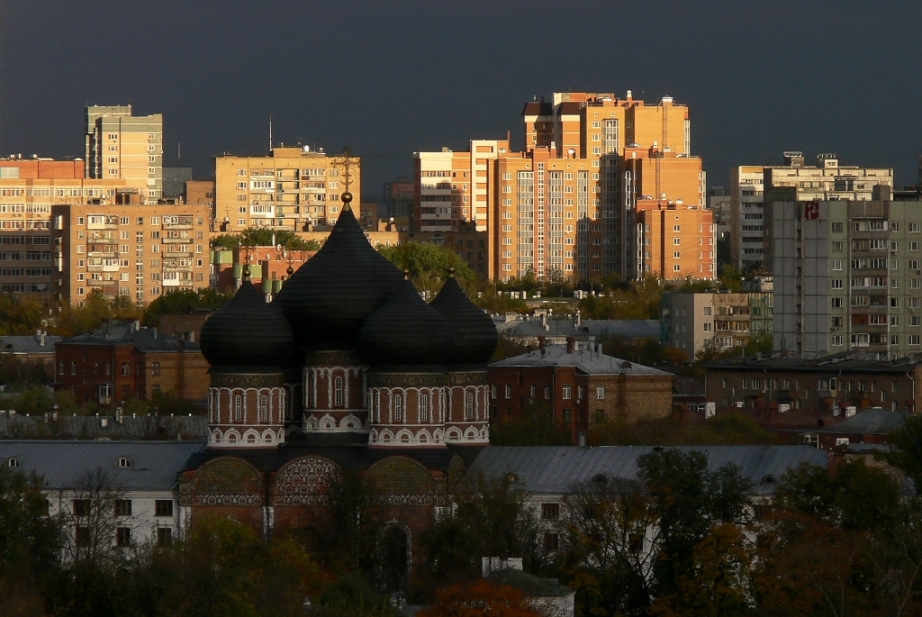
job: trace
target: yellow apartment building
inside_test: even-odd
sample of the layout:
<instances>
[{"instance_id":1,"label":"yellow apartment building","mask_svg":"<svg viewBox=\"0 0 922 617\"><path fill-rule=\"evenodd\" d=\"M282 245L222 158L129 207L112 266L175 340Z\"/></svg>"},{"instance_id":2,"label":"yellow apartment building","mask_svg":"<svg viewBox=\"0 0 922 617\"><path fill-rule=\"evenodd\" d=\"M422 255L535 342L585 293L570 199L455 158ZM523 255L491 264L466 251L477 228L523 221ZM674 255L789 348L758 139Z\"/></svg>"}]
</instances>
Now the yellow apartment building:
<instances>
[{"instance_id":1,"label":"yellow apartment building","mask_svg":"<svg viewBox=\"0 0 922 617\"><path fill-rule=\"evenodd\" d=\"M250 157L227 155L216 157L214 196L215 233L236 233L246 228L263 226L294 231L322 231L332 229L340 213L340 194L347 190L345 169L349 168L348 188L357 203L361 203L361 158L341 154L329 155L321 151L312 151L305 147L279 147L273 148L270 156Z\"/></svg>"},{"instance_id":2,"label":"yellow apartment building","mask_svg":"<svg viewBox=\"0 0 922 617\"><path fill-rule=\"evenodd\" d=\"M96 179L124 179L127 186L137 188L145 203L155 203L163 196L163 124L162 113L145 116L133 116L131 104L108 106L88 106L85 110L85 177Z\"/></svg>"},{"instance_id":3,"label":"yellow apartment building","mask_svg":"<svg viewBox=\"0 0 922 617\"><path fill-rule=\"evenodd\" d=\"M114 204L53 205L51 212L51 244L53 255L53 286L57 301L81 305L93 290L100 290L110 301L122 296L140 304L146 304L172 290L198 290L209 286L209 219L212 207L206 205L174 204L141 205L136 195L119 194Z\"/></svg>"}]
</instances>

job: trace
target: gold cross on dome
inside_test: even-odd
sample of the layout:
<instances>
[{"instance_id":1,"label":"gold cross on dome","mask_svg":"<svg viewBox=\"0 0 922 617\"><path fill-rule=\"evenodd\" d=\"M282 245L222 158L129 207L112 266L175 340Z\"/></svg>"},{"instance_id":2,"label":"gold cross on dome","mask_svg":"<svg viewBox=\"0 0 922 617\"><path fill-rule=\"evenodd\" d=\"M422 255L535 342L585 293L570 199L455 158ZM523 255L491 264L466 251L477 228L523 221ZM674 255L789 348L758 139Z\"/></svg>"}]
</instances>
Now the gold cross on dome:
<instances>
[{"instance_id":1,"label":"gold cross on dome","mask_svg":"<svg viewBox=\"0 0 922 617\"><path fill-rule=\"evenodd\" d=\"M344 147L342 155L334 160L331 164L334 168L342 168L344 180L343 182L344 192L349 193L351 184L351 173L353 166L360 169L361 165L360 158L352 156L352 152L349 146Z\"/></svg>"}]
</instances>

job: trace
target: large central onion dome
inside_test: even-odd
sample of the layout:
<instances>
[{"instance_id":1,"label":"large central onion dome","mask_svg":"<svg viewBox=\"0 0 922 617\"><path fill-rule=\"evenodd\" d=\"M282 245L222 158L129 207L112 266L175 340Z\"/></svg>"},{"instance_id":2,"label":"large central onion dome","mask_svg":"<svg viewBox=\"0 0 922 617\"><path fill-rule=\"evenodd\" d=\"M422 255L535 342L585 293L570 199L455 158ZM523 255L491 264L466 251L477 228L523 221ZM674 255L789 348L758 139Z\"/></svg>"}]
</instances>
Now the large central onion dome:
<instances>
[{"instance_id":1,"label":"large central onion dome","mask_svg":"<svg viewBox=\"0 0 922 617\"><path fill-rule=\"evenodd\" d=\"M247 276L233 298L224 306L213 313L201 327L201 351L210 364L217 367L248 366L266 367L283 365L292 354L294 345L294 337L287 320L275 309L266 303L264 297L252 284Z\"/></svg>"},{"instance_id":2,"label":"large central onion dome","mask_svg":"<svg viewBox=\"0 0 922 617\"><path fill-rule=\"evenodd\" d=\"M454 342L450 354L452 364L486 364L495 351L498 341L498 332L491 318L481 309L471 302L452 273L430 306L441 314L452 328Z\"/></svg>"},{"instance_id":3,"label":"large central onion dome","mask_svg":"<svg viewBox=\"0 0 922 617\"><path fill-rule=\"evenodd\" d=\"M372 365L397 366L441 365L449 361L448 353L452 344L451 328L444 318L421 298L412 283L407 280L401 282L396 290L382 307L375 311L365 320L360 332L361 353Z\"/></svg>"},{"instance_id":4,"label":"large central onion dome","mask_svg":"<svg viewBox=\"0 0 922 617\"><path fill-rule=\"evenodd\" d=\"M348 204L351 199L347 193L342 196L346 205L328 239L318 253L294 273L274 301L292 325L297 344L311 349L341 349L354 347L356 335L364 319L382 305L390 293L403 280L399 270L371 246Z\"/></svg>"}]
</instances>

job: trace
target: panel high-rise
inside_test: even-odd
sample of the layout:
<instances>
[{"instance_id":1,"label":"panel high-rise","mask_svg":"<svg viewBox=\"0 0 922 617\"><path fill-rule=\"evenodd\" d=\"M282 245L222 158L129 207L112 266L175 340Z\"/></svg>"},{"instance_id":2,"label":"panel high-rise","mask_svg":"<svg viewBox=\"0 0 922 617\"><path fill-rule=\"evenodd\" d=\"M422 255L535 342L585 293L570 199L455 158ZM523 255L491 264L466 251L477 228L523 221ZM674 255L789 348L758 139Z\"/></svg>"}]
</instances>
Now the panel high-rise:
<instances>
[{"instance_id":1,"label":"panel high-rise","mask_svg":"<svg viewBox=\"0 0 922 617\"><path fill-rule=\"evenodd\" d=\"M131 104L108 106L88 106L85 110L85 174L87 178L100 179L125 179L127 186L138 189L145 203L156 203L163 196L163 122L162 113L143 116L133 116Z\"/></svg>"}]
</instances>

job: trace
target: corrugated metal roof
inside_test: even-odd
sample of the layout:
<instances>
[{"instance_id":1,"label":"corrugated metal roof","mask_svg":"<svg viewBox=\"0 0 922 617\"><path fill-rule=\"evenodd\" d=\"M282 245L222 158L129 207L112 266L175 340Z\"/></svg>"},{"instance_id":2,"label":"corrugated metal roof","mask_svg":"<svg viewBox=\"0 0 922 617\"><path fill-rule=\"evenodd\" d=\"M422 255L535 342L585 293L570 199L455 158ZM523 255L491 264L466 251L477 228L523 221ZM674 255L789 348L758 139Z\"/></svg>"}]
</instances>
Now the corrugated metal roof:
<instances>
[{"instance_id":1,"label":"corrugated metal roof","mask_svg":"<svg viewBox=\"0 0 922 617\"><path fill-rule=\"evenodd\" d=\"M636 480L638 470L637 459L642 455L654 451L654 446L624 446L590 447L562 446L522 447L492 446L483 450L470 467L469 477L476 477L481 474L490 478L499 478L513 473L529 492L555 494L565 493L575 484L589 481L601 474L610 477ZM803 463L828 467L828 458L825 452L809 446L683 446L675 448L683 452L700 451L707 456L709 469L716 470L730 462L741 468L741 474L752 481L754 495L773 492L775 484L785 472Z\"/></svg>"},{"instance_id":2,"label":"corrugated metal roof","mask_svg":"<svg viewBox=\"0 0 922 617\"><path fill-rule=\"evenodd\" d=\"M111 479L113 487L119 490L171 491L176 486L178 474L192 455L205 447L205 442L175 442L79 441L47 441L0 441L0 460L4 465L11 458L18 459L20 471L28 472L34 471L43 476L48 489L77 489L86 474L100 468L106 471ZM130 467L118 467L116 463L120 457L128 457Z\"/></svg>"},{"instance_id":3,"label":"corrugated metal roof","mask_svg":"<svg viewBox=\"0 0 922 617\"><path fill-rule=\"evenodd\" d=\"M139 350L147 352L160 351L197 351L201 348L197 342L184 340L172 335L167 334L154 328L141 327L136 329L136 322L121 322L113 321L92 332L79 335L59 341L57 345L132 345Z\"/></svg>"},{"instance_id":4,"label":"corrugated metal roof","mask_svg":"<svg viewBox=\"0 0 922 617\"><path fill-rule=\"evenodd\" d=\"M565 345L548 345L543 352L536 350L493 363L490 367L574 367L586 373L595 375L620 374L623 370L628 375L665 376L671 376L673 374L643 365L629 362L630 367L622 369L625 360L603 354L594 353L589 350L576 350L568 354Z\"/></svg>"},{"instance_id":5,"label":"corrugated metal roof","mask_svg":"<svg viewBox=\"0 0 922 617\"><path fill-rule=\"evenodd\" d=\"M24 336L0 336L0 351L11 353L24 353L35 354L46 353L53 356L54 350L54 344L62 339L60 336L49 336L47 335L39 337L22 335Z\"/></svg>"},{"instance_id":6,"label":"corrugated metal roof","mask_svg":"<svg viewBox=\"0 0 922 617\"><path fill-rule=\"evenodd\" d=\"M872 408L858 413L854 416L839 423L830 428L817 431L818 433L869 434L888 434L893 431L902 428L905 424L905 416L901 413L889 411L882 408Z\"/></svg>"},{"instance_id":7,"label":"corrugated metal roof","mask_svg":"<svg viewBox=\"0 0 922 617\"><path fill-rule=\"evenodd\" d=\"M599 339L618 336L630 339L660 339L660 322L656 320L582 320L578 327L573 320L549 320L547 329L538 318L519 321L506 321L497 323L497 327L502 335L513 338L535 338L539 336L572 336L581 340L593 335Z\"/></svg>"}]
</instances>

